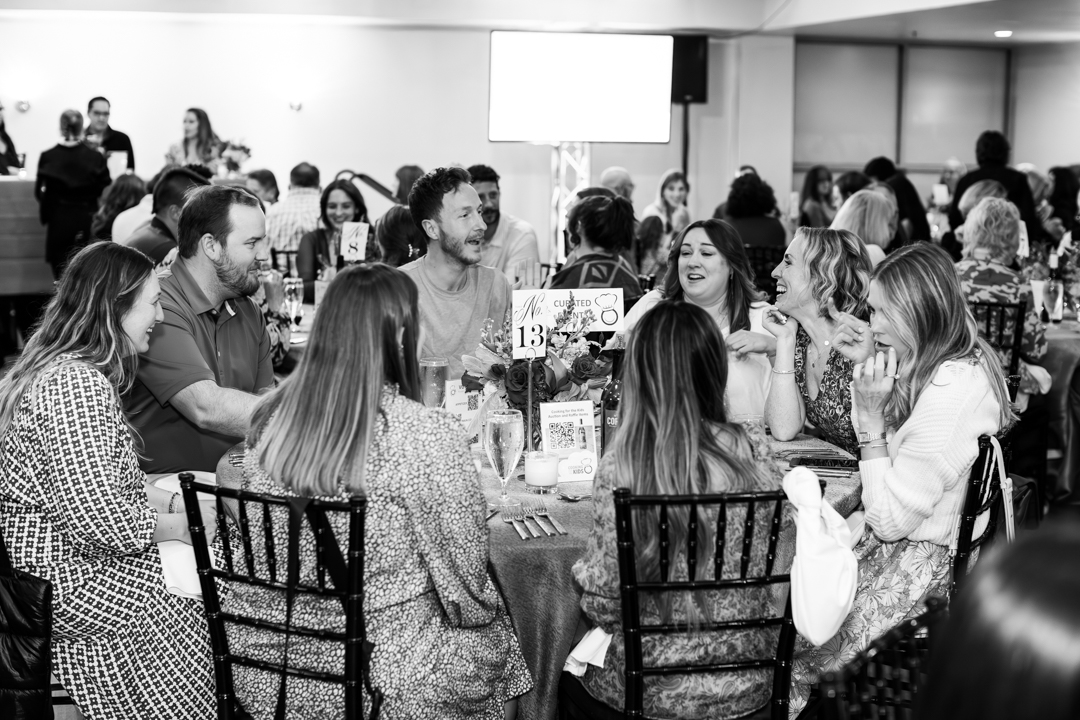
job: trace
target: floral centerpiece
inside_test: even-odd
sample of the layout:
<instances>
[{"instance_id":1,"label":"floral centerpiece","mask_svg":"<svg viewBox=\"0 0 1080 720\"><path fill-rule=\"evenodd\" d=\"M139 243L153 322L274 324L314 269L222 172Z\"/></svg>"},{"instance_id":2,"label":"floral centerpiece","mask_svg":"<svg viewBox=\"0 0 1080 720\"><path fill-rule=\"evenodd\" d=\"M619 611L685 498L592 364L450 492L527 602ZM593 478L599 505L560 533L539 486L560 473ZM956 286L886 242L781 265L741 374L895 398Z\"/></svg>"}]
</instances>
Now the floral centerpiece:
<instances>
[{"instance_id":1,"label":"floral centerpiece","mask_svg":"<svg viewBox=\"0 0 1080 720\"><path fill-rule=\"evenodd\" d=\"M612 371L611 355L601 353L600 345L586 338L588 329L595 320L592 309L574 317L575 302L572 293L568 304L555 318L546 335L547 352L545 356L529 360L512 358L512 327L509 315L497 330L492 319L486 321L479 344L473 354L462 356L465 372L461 383L469 390L496 389L485 402L469 430L470 435L478 433L485 413L491 410L509 408L521 410L525 418L529 417L531 388L531 430L535 448L540 446L540 403L590 400L597 408Z\"/></svg>"},{"instance_id":2,"label":"floral centerpiece","mask_svg":"<svg viewBox=\"0 0 1080 720\"><path fill-rule=\"evenodd\" d=\"M242 142L244 141L230 140L225 142L224 147L221 153L221 158L230 173L238 173L243 163L250 159L251 155L251 149Z\"/></svg>"}]
</instances>

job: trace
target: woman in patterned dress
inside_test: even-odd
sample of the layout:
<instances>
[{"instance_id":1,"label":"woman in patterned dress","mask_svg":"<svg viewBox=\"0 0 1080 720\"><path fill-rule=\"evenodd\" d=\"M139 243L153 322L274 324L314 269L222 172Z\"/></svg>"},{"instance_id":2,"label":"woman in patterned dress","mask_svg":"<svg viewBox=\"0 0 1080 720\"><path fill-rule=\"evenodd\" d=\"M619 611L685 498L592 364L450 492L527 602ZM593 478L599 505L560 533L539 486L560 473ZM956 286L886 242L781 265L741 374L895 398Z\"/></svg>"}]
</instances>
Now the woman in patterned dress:
<instances>
[{"instance_id":1,"label":"woman in patterned dress","mask_svg":"<svg viewBox=\"0 0 1080 720\"><path fill-rule=\"evenodd\" d=\"M838 669L892 627L920 613L925 599L932 595L947 596L951 577L950 548L954 548L967 481L978 452L978 437L1004 431L1014 420L1002 371L994 350L980 337L947 252L928 242L905 246L886 258L876 269L869 288L871 351L861 344L850 347L857 355L852 384L852 423L860 435L859 463L867 529L854 550L859 562L859 580L852 610L835 636L818 648L797 637L790 708L793 717L799 712L820 672Z\"/></svg>"},{"instance_id":2,"label":"woman in patterned dress","mask_svg":"<svg viewBox=\"0 0 1080 720\"><path fill-rule=\"evenodd\" d=\"M594 522L583 557L572 570L584 592L580 605L590 621L613 635L602 668L590 665L580 682L591 696L617 710L624 709L625 648L622 627L613 492L616 487L629 487L634 493L669 495L770 490L780 486L764 432L728 423L723 397L727 378L727 358L718 326L705 310L690 302L669 301L658 305L643 316L629 340L619 432L601 461L594 485ZM771 669L738 672L646 678L643 713L649 718L737 718L766 706L772 690ZM729 632L704 632L645 638L642 645L645 664L704 664L775 655L777 628ZM694 598L665 595L642 604L642 621L685 624L774 615L774 595L768 587L703 592ZM639 525L637 571L640 580L658 580L660 571L655 519ZM729 510L724 577L738 577L745 509L741 507ZM672 510L671 548L686 548L688 510ZM704 579L712 579L714 540L703 536L697 566ZM765 563L766 545L756 542L751 555L751 571L761 573ZM672 558L672 578L687 579L687 563L684 551ZM701 528L715 528L717 509L701 510ZM760 513L754 536L767 534L771 515ZM564 672L562 683L576 683Z\"/></svg>"},{"instance_id":3,"label":"woman in patterned dress","mask_svg":"<svg viewBox=\"0 0 1080 720\"><path fill-rule=\"evenodd\" d=\"M771 275L777 280L776 304L764 312L763 326L777 338L772 370L773 376L765 408L765 419L777 440L789 440L802 430L806 420L815 425L825 440L854 454L858 448L852 426L850 386L855 349L838 330L838 323L848 322L853 328L865 330L865 307L871 264L865 245L850 231L803 227L798 230L783 259Z\"/></svg>"},{"instance_id":4,"label":"woman in patterned dress","mask_svg":"<svg viewBox=\"0 0 1080 720\"><path fill-rule=\"evenodd\" d=\"M513 718L518 697L533 685L502 599L489 574L486 506L463 428L449 413L420 405L417 348L421 342L415 285L398 269L376 264L347 268L332 280L315 321L309 349L295 372L261 403L254 415L245 458L244 487L260 493L336 498L362 493L367 497L365 552L364 609L368 640L374 643L370 680L385 696L381 717L387 720L433 718ZM343 687L290 677L287 691L288 717L327 719L344 717ZM273 718L280 675L239 666L233 669L237 699L254 718ZM225 611L285 622L284 593L241 585L224 603ZM289 642L289 664L341 674L345 660L339 643L330 646L317 638L293 637ZM344 631L344 617L338 600L300 596L294 601L293 618L297 624ZM228 628L231 650L281 663L284 651L282 637L239 625ZM309 534L300 547L302 583L315 576L315 550ZM287 513L283 510L274 517L275 534L287 535ZM331 518L336 538L347 539L347 519ZM265 550L256 542L255 561L265 568Z\"/></svg>"},{"instance_id":5,"label":"woman in patterned dress","mask_svg":"<svg viewBox=\"0 0 1080 720\"><path fill-rule=\"evenodd\" d=\"M137 353L148 349L148 334L162 317L153 262L137 251L111 242L89 245L72 259L38 329L0 386L0 527L17 568L51 581L53 588L53 671L88 720L176 718L202 720L215 714L213 677L208 633L201 602L167 594L156 542L178 539L189 543L187 520L178 496L144 485L131 429L122 412L119 398L135 377Z\"/></svg>"}]
</instances>

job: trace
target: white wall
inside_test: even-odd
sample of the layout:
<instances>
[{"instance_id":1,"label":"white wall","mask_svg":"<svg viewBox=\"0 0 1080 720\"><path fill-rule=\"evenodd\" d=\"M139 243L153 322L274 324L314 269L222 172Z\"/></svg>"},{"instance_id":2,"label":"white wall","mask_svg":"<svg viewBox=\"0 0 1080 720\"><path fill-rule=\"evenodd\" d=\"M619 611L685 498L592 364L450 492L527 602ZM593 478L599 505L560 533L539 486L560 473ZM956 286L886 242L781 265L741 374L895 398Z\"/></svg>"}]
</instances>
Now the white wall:
<instances>
[{"instance_id":1,"label":"white wall","mask_svg":"<svg viewBox=\"0 0 1080 720\"><path fill-rule=\"evenodd\" d=\"M90 96L105 95L112 101L112 125L132 136L139 175L148 178L162 166L168 145L179 140L184 109L194 106L205 108L219 137L244 139L254 152L245 169L270 167L284 189L290 167L303 160L316 164L326 180L345 167L367 173L391 187L398 166L488 163L502 175L503 210L532 222L543 238L549 235L550 147L487 141L488 31L387 28L254 16L227 18L81 13L74 16L0 16L0 93L10 134L33 174L39 153L57 142L59 114L68 107L83 111ZM742 162L756 165L784 204L790 180L793 99L793 39L749 37L710 44L709 104L691 106L690 207L693 218L708 217L725 198L734 171ZM595 144L592 148L593 182L607 165L623 165L632 172L637 186L633 201L639 210L653 200L661 173L681 163L681 107L672 112L672 141L667 144ZM618 67L583 69L579 82L602 82L604 72L618 72ZM28 100L33 107L25 115L14 110L15 100ZM288 108L296 100L304 104L300 113ZM559 98L536 98L536 102L559 102Z\"/></svg>"},{"instance_id":2,"label":"white wall","mask_svg":"<svg viewBox=\"0 0 1080 720\"><path fill-rule=\"evenodd\" d=\"M1077 122L1080 117L1080 43L1020 47L1013 52L1013 102L1014 121L1012 161L1033 163L1044 172L1053 166L1080 163L1080 133Z\"/></svg>"}]
</instances>

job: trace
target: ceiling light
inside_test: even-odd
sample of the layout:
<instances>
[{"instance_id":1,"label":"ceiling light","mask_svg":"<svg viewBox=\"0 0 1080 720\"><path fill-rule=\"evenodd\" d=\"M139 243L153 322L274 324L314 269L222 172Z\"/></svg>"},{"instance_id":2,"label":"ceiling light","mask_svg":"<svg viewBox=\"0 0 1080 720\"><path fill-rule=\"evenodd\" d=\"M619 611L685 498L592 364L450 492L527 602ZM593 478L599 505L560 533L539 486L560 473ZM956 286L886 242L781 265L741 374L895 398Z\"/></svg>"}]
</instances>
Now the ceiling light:
<instances>
[{"instance_id":1,"label":"ceiling light","mask_svg":"<svg viewBox=\"0 0 1080 720\"><path fill-rule=\"evenodd\" d=\"M1009 30L999 30L994 33L995 37L1000 38L1009 38L1013 35L1013 31Z\"/></svg>"}]
</instances>

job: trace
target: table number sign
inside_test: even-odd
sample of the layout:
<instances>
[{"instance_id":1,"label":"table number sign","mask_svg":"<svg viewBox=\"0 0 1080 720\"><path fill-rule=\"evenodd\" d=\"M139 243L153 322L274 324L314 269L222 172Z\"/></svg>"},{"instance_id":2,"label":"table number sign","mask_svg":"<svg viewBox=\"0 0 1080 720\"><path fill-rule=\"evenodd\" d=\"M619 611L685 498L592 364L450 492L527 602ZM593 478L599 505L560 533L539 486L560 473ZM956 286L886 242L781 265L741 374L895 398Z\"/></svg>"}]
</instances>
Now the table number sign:
<instances>
[{"instance_id":1,"label":"table number sign","mask_svg":"<svg viewBox=\"0 0 1080 720\"><path fill-rule=\"evenodd\" d=\"M369 231L369 223L361 222L345 222L342 227L341 248L341 254L346 262L354 263L364 261Z\"/></svg>"},{"instance_id":2,"label":"table number sign","mask_svg":"<svg viewBox=\"0 0 1080 720\"><path fill-rule=\"evenodd\" d=\"M540 410L542 439L545 450L559 454L559 481L593 480L598 463L593 406L591 400L578 402L540 403Z\"/></svg>"},{"instance_id":3,"label":"table number sign","mask_svg":"<svg viewBox=\"0 0 1080 720\"><path fill-rule=\"evenodd\" d=\"M623 288L600 288L594 289L554 290L544 289L514 290L512 296L513 359L543 358L547 351L546 340L548 332L555 322L555 318L564 312L569 305L572 295L574 303L574 315L579 317L590 311L594 317L588 328L588 332L619 332L624 330Z\"/></svg>"}]
</instances>

